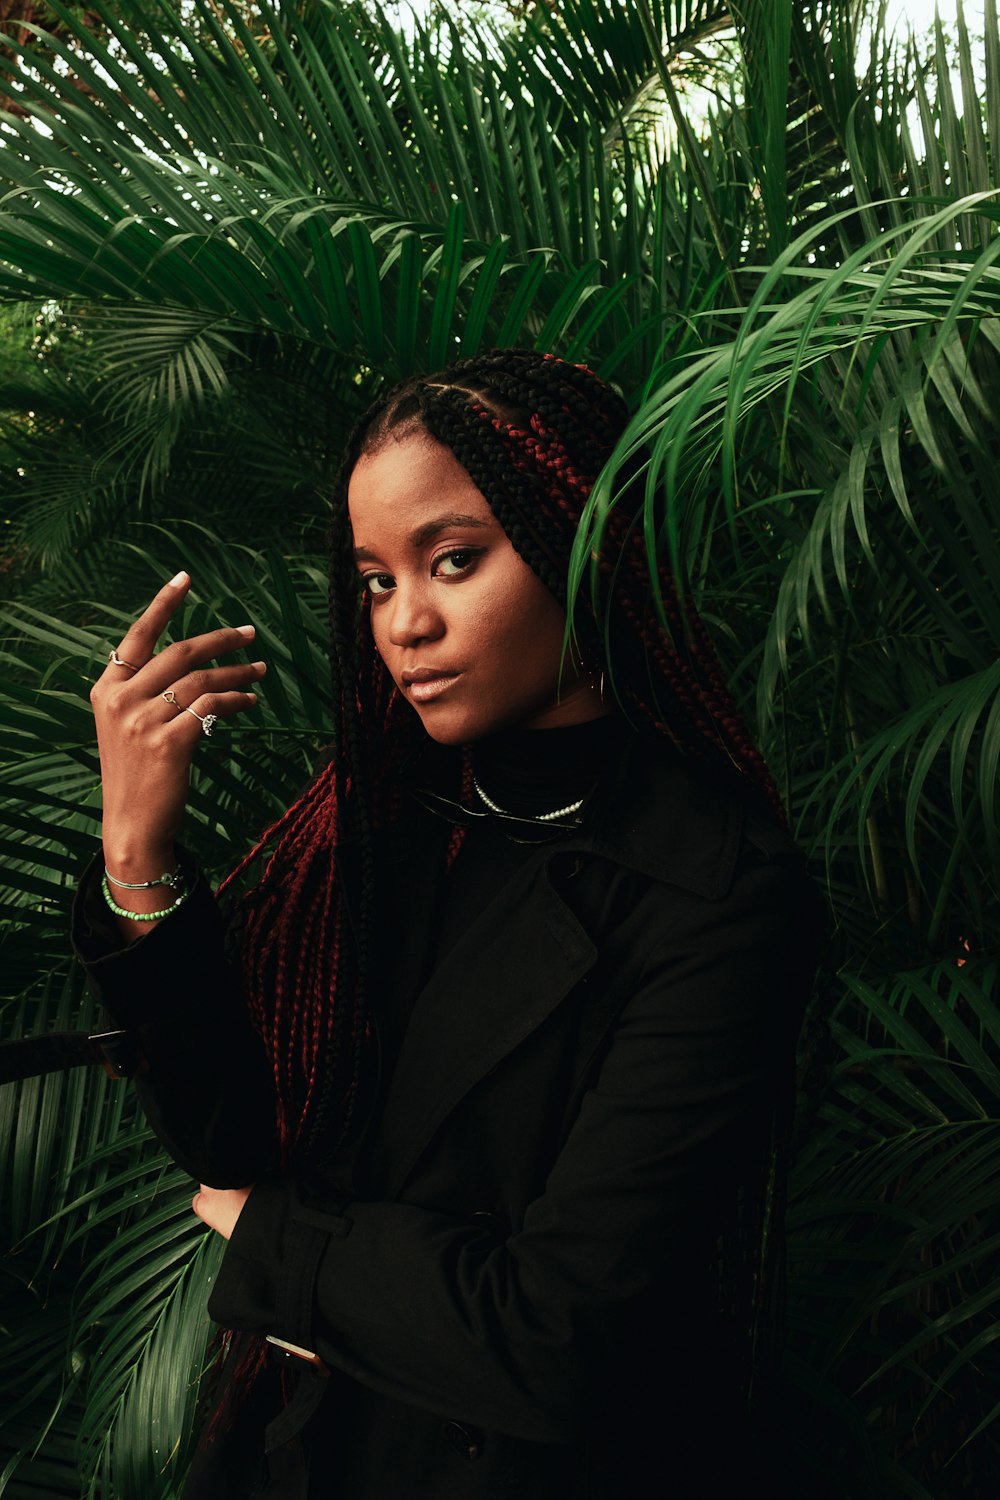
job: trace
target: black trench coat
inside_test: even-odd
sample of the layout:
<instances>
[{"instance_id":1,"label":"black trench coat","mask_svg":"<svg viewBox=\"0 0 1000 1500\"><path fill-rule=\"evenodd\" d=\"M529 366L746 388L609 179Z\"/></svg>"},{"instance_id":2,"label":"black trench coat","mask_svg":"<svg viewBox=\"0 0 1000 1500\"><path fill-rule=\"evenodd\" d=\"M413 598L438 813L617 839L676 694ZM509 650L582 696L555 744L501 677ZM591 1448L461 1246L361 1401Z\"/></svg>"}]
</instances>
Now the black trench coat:
<instances>
[{"instance_id":1,"label":"black trench coat","mask_svg":"<svg viewBox=\"0 0 1000 1500\"><path fill-rule=\"evenodd\" d=\"M278 1336L319 1353L327 1376L287 1358L294 1397L284 1411L275 1373L265 1373L232 1425L201 1452L187 1494L193 1497L338 1495L348 1500L487 1500L729 1495L733 1483L777 1483L781 1459L744 1416L738 1390L747 1334L721 1311L715 1247L742 1189L759 1198L767 1170L772 1122L790 1096L793 1050L823 928L816 894L795 844L769 820L711 791L690 771L633 743L583 830L531 851L524 867L458 942L418 995L386 1098L373 1120L364 1191L333 1168L320 1192L281 1178L275 1168L270 1079L222 955L221 922L204 882L180 910L126 950L102 957L80 900L74 939L115 1022L138 1028L150 1071L136 1083L152 1129L193 1177L214 1186L257 1184L237 1224L208 1305L220 1325ZM401 834L381 857L399 900L386 897L385 978L416 970L426 937L412 847ZM315 1454L309 1490L304 1454Z\"/></svg>"}]
</instances>

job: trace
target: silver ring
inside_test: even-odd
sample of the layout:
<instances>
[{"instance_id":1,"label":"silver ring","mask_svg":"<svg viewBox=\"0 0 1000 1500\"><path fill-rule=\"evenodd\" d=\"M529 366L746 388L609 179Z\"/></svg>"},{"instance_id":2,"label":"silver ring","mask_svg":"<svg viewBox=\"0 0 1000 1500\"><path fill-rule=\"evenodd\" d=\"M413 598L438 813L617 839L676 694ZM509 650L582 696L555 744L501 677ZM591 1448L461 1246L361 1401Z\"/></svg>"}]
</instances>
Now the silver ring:
<instances>
[{"instance_id":1,"label":"silver ring","mask_svg":"<svg viewBox=\"0 0 1000 1500\"><path fill-rule=\"evenodd\" d=\"M178 703L174 690L170 689L163 692L161 696L164 700L179 710L182 710L183 706Z\"/></svg>"},{"instance_id":2,"label":"silver ring","mask_svg":"<svg viewBox=\"0 0 1000 1500\"><path fill-rule=\"evenodd\" d=\"M200 721L202 728L202 733L207 736L211 736L218 716L212 713L202 716L197 713L193 708L189 707L182 710L191 714Z\"/></svg>"},{"instance_id":3,"label":"silver ring","mask_svg":"<svg viewBox=\"0 0 1000 1500\"><path fill-rule=\"evenodd\" d=\"M108 660L110 664L125 667L134 672L138 671L139 667L122 659L115 648L109 652Z\"/></svg>"}]
</instances>

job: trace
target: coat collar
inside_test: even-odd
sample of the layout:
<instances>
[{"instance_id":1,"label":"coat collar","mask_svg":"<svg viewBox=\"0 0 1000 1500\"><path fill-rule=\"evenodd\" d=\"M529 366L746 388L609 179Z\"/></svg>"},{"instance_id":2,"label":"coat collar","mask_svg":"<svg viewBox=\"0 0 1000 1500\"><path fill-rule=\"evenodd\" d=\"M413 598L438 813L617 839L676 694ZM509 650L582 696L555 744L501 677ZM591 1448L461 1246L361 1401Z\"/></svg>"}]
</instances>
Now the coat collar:
<instances>
[{"instance_id":1,"label":"coat collar","mask_svg":"<svg viewBox=\"0 0 1000 1500\"><path fill-rule=\"evenodd\" d=\"M721 899L731 887L745 816L743 807L661 743L633 733L626 740L624 752L604 785L598 788L581 830L545 847L552 852L591 852L662 881L712 899ZM458 778L455 752L426 741L407 766L404 779L412 786L453 799Z\"/></svg>"},{"instance_id":2,"label":"coat collar","mask_svg":"<svg viewBox=\"0 0 1000 1500\"><path fill-rule=\"evenodd\" d=\"M635 735L595 807L588 832L575 843L617 863L709 899L722 899L731 887L745 818L743 808L698 777L678 757L666 755Z\"/></svg>"}]
</instances>

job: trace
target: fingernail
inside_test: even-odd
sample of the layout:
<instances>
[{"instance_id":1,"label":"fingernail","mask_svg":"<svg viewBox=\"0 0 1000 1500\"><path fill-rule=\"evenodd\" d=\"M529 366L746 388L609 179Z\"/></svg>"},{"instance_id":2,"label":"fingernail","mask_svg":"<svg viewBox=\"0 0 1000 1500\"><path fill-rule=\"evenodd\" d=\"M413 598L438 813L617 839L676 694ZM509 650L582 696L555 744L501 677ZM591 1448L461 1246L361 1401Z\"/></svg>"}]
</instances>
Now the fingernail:
<instances>
[{"instance_id":1,"label":"fingernail","mask_svg":"<svg viewBox=\"0 0 1000 1500\"><path fill-rule=\"evenodd\" d=\"M256 661L251 664L255 670L261 673L265 673L267 669L266 663L263 661Z\"/></svg>"},{"instance_id":2,"label":"fingernail","mask_svg":"<svg viewBox=\"0 0 1000 1500\"><path fill-rule=\"evenodd\" d=\"M249 704L256 704L257 700L257 694L250 692L246 694L246 696Z\"/></svg>"},{"instance_id":3,"label":"fingernail","mask_svg":"<svg viewBox=\"0 0 1000 1500\"><path fill-rule=\"evenodd\" d=\"M185 570L180 570L169 582L169 586L177 587L187 581L189 576Z\"/></svg>"},{"instance_id":4,"label":"fingernail","mask_svg":"<svg viewBox=\"0 0 1000 1500\"><path fill-rule=\"evenodd\" d=\"M237 632L248 639L252 639L255 634L255 627L249 624L248 624L237 627Z\"/></svg>"}]
</instances>

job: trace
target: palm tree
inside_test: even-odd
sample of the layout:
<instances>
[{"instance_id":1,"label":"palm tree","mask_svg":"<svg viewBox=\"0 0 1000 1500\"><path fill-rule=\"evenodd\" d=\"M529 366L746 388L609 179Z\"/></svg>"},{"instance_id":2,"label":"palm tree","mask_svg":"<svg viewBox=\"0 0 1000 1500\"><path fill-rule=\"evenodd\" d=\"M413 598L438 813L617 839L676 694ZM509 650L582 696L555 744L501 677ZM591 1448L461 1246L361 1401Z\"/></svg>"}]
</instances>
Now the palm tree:
<instances>
[{"instance_id":1,"label":"palm tree","mask_svg":"<svg viewBox=\"0 0 1000 1500\"><path fill-rule=\"evenodd\" d=\"M983 104L961 14L955 73L943 33L929 59L891 48L853 0L575 0L530 9L500 30L435 16L408 36L374 5L101 4L83 14L56 3L48 32L8 32L10 111L0 126L0 296L37 317L35 349L0 375L9 537L1 721L7 1034L89 1022L88 1000L64 953L66 904L99 828L87 686L142 597L183 563L197 582L180 631L252 615L271 669L262 721L218 737L198 763L186 840L215 874L294 793L325 733L323 495L346 428L383 382L493 343L525 342L589 362L623 387L635 415L619 455L649 450L649 546L666 554L715 627L740 695L756 721L800 836L826 874L835 928L803 1054L803 1105L790 1211L789 1433L802 1492L835 1497L977 1495L995 1472L998 1124L995 783L1000 741L1000 536L992 490L998 301L994 152L1000 139L1000 45L994 0L987 3ZM188 1214L189 1186L153 1146L126 1093L79 1071L0 1089L6 1397L9 1495L176 1495L189 1453L196 1377L206 1357L205 1285L217 1252ZM593 502L594 536L616 491L613 464ZM588 587L586 537L572 582Z\"/></svg>"}]
</instances>

